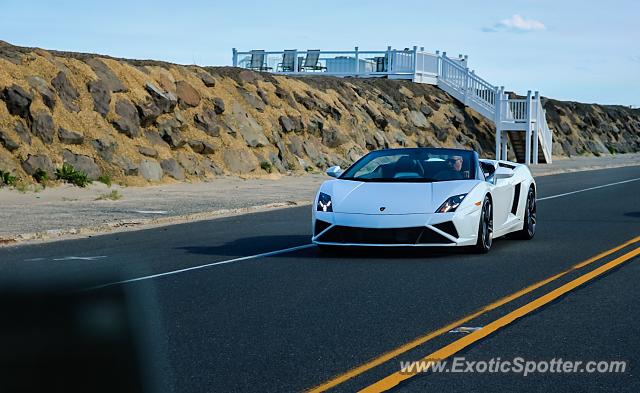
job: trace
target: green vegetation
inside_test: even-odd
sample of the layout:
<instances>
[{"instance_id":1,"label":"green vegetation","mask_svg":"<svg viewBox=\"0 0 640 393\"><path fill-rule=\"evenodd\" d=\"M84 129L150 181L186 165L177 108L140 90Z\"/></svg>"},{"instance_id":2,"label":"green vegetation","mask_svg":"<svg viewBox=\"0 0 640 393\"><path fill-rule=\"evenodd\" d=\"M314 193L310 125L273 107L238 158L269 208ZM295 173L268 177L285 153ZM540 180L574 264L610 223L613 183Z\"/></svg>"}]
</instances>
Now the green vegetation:
<instances>
[{"instance_id":1,"label":"green vegetation","mask_svg":"<svg viewBox=\"0 0 640 393\"><path fill-rule=\"evenodd\" d=\"M17 178L9 173L4 171L0 170L0 186L6 185L11 186L15 186L17 181Z\"/></svg>"},{"instance_id":2,"label":"green vegetation","mask_svg":"<svg viewBox=\"0 0 640 393\"><path fill-rule=\"evenodd\" d=\"M56 169L56 175L58 179L63 181L69 183L73 184L79 187L85 187L89 184L91 184L91 180L88 179L87 174L82 171L78 171L74 169L71 165L64 163L62 168Z\"/></svg>"},{"instance_id":3,"label":"green vegetation","mask_svg":"<svg viewBox=\"0 0 640 393\"><path fill-rule=\"evenodd\" d=\"M271 163L267 161L263 161L260 163L260 167L267 172L270 173L272 172L273 167Z\"/></svg>"},{"instance_id":4,"label":"green vegetation","mask_svg":"<svg viewBox=\"0 0 640 393\"><path fill-rule=\"evenodd\" d=\"M288 162L287 165L287 169L291 171L294 171L296 168L296 164L293 162Z\"/></svg>"},{"instance_id":5,"label":"green vegetation","mask_svg":"<svg viewBox=\"0 0 640 393\"><path fill-rule=\"evenodd\" d=\"M34 174L33 173L33 177L38 183L43 184L48 180L48 174L42 169L38 168Z\"/></svg>"},{"instance_id":6,"label":"green vegetation","mask_svg":"<svg viewBox=\"0 0 640 393\"><path fill-rule=\"evenodd\" d=\"M103 175L99 176L97 180L102 183L108 186L109 187L111 187L112 183L111 177L105 174Z\"/></svg>"},{"instance_id":7,"label":"green vegetation","mask_svg":"<svg viewBox=\"0 0 640 393\"><path fill-rule=\"evenodd\" d=\"M111 192L103 194L96 198L95 200L114 200L112 201L118 200L122 198L122 194L121 194L116 190L112 190Z\"/></svg>"}]
</instances>

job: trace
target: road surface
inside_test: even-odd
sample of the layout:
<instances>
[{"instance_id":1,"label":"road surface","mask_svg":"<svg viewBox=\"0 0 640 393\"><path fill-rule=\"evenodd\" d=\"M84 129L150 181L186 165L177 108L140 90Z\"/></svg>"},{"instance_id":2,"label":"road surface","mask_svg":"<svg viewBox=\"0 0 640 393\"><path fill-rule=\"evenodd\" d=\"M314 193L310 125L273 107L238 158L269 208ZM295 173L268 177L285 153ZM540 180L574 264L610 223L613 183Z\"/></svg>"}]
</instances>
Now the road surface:
<instances>
[{"instance_id":1,"label":"road surface","mask_svg":"<svg viewBox=\"0 0 640 393\"><path fill-rule=\"evenodd\" d=\"M161 354L161 390L183 392L244 391L361 390L377 391L389 387L402 391L613 391L640 391L640 338L637 323L640 312L640 256L640 166L546 176L538 179L538 233L532 241L498 239L488 255L476 255L456 250L361 250L326 256L310 243L310 207L300 207L84 239L0 249L0 275L3 285L63 282L84 294L120 288L144 300L136 303L148 317L143 328ZM521 357L527 360L620 360L628 362L625 373L537 373L526 377L516 373L423 373L399 376L400 361L413 361L441 352L475 361L508 360ZM449 332L460 326L464 332Z\"/></svg>"}]
</instances>

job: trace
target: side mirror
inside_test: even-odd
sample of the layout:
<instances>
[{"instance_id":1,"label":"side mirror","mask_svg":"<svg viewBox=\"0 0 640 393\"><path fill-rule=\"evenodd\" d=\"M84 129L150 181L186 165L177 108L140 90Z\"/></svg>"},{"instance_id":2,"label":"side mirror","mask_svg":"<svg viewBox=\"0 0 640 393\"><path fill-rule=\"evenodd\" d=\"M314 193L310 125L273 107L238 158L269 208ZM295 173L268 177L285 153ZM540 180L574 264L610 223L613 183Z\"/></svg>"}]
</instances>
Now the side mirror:
<instances>
[{"instance_id":1,"label":"side mirror","mask_svg":"<svg viewBox=\"0 0 640 393\"><path fill-rule=\"evenodd\" d=\"M333 166L329 168L328 168L326 172L327 175L335 178L339 177L342 173L343 172L340 166Z\"/></svg>"},{"instance_id":2,"label":"side mirror","mask_svg":"<svg viewBox=\"0 0 640 393\"><path fill-rule=\"evenodd\" d=\"M497 180L502 179L506 179L510 178L514 176L514 174L513 170L506 168L502 167L498 167L496 170L495 175L495 179Z\"/></svg>"}]
</instances>

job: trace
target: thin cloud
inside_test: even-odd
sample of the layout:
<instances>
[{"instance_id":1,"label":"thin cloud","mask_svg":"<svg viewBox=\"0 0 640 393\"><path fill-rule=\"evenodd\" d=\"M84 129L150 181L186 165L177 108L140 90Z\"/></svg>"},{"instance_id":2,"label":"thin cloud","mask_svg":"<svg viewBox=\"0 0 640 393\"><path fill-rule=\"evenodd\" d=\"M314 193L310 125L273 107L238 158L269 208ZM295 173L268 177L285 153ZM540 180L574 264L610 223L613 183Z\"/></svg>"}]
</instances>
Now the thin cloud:
<instances>
[{"instance_id":1,"label":"thin cloud","mask_svg":"<svg viewBox=\"0 0 640 393\"><path fill-rule=\"evenodd\" d=\"M492 27L486 27L482 28L482 32L498 32L502 31L511 32L524 32L541 31L547 29L543 22L533 19L526 18L518 14L514 14L511 18L504 19L497 23Z\"/></svg>"}]
</instances>

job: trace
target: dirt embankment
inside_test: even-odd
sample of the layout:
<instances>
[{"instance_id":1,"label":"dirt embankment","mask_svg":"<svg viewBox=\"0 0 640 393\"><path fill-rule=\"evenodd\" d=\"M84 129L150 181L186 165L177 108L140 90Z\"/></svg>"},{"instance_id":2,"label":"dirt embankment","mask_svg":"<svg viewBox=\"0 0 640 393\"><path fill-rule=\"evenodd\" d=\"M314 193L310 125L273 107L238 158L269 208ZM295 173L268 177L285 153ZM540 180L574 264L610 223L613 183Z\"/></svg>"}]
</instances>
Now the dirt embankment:
<instances>
[{"instance_id":1,"label":"dirt embankment","mask_svg":"<svg viewBox=\"0 0 640 393\"><path fill-rule=\"evenodd\" d=\"M16 47L0 41L0 168L28 181L39 169L54 178L54 170L66 162L95 179L105 175L123 184L142 185L158 182L210 178L225 174L261 177L269 174L320 170L332 165L347 165L369 150L387 147L412 146L443 146L473 148L489 158L493 155L493 125L477 113L463 106L437 87L402 81L342 79L319 77L290 78L225 67L184 66L160 62L119 59L102 56ZM607 154L640 150L640 111L617 106L590 105L548 100L545 106L550 124L555 130L554 155Z\"/></svg>"}]
</instances>

